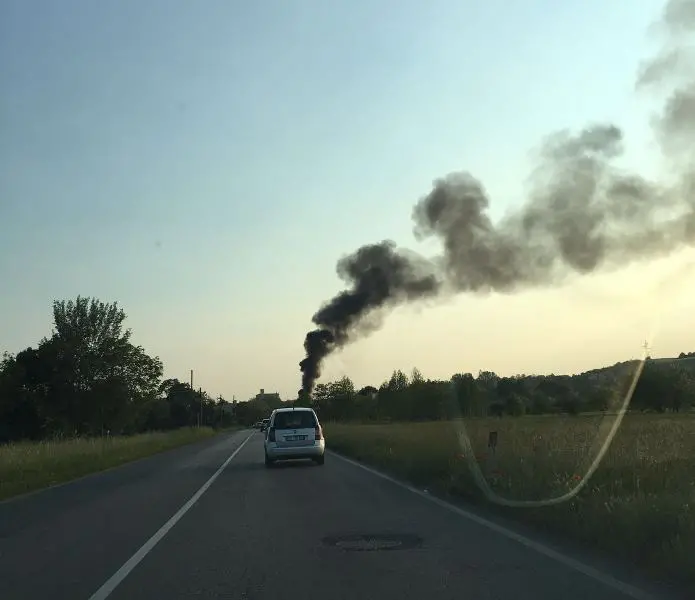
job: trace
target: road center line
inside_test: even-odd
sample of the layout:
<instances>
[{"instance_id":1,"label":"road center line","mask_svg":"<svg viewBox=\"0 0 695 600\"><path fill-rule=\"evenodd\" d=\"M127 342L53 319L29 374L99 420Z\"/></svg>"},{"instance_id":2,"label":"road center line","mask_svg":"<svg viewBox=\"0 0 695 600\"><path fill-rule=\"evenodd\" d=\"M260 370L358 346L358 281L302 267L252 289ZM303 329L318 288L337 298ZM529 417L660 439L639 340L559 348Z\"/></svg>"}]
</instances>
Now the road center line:
<instances>
[{"instance_id":1,"label":"road center line","mask_svg":"<svg viewBox=\"0 0 695 600\"><path fill-rule=\"evenodd\" d=\"M89 600L104 600L109 597L116 588L128 575L163 538L201 497L251 438L256 432L252 432L232 453L219 468L185 504L147 541L91 596Z\"/></svg>"}]
</instances>

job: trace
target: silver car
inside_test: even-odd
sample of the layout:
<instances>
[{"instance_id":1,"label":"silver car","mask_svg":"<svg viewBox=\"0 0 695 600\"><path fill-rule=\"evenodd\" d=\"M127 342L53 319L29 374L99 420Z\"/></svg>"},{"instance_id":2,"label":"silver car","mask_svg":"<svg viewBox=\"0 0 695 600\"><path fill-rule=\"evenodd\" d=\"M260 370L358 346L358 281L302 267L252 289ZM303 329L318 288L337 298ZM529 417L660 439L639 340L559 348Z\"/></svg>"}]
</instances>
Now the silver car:
<instances>
[{"instance_id":1,"label":"silver car","mask_svg":"<svg viewBox=\"0 0 695 600\"><path fill-rule=\"evenodd\" d=\"M320 465L324 465L325 453L325 441L319 420L313 409L304 407L282 408L274 410L271 415L264 442L265 456L265 465L269 468L275 461L295 459L311 459Z\"/></svg>"}]
</instances>

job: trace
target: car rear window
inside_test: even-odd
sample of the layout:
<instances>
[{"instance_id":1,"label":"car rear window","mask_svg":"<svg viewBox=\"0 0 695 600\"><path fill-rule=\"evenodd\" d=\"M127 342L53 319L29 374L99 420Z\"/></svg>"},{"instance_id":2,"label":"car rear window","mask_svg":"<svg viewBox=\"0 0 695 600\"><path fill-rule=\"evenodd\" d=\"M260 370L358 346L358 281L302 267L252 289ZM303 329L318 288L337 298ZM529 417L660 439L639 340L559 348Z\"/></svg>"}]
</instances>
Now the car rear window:
<instances>
[{"instance_id":1,"label":"car rear window","mask_svg":"<svg viewBox=\"0 0 695 600\"><path fill-rule=\"evenodd\" d=\"M275 414L274 425L275 429L295 429L312 428L316 427L316 421L314 416L311 412L305 411L289 411Z\"/></svg>"}]
</instances>

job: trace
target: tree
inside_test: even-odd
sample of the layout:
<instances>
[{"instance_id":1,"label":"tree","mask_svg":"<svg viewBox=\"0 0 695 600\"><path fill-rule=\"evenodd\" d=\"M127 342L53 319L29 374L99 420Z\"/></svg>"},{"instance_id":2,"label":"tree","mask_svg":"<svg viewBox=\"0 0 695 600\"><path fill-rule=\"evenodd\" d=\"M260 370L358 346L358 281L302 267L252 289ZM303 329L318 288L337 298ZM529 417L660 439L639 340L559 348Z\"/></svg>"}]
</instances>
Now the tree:
<instances>
[{"instance_id":1,"label":"tree","mask_svg":"<svg viewBox=\"0 0 695 600\"><path fill-rule=\"evenodd\" d=\"M510 394L505 400L505 412L512 416L520 416L526 413L526 406L524 400L517 394Z\"/></svg>"},{"instance_id":2,"label":"tree","mask_svg":"<svg viewBox=\"0 0 695 600\"><path fill-rule=\"evenodd\" d=\"M504 401L509 397L515 394L522 396L526 394L527 390L526 389L525 381L522 377L517 376L513 377L503 377L496 380L496 395L500 400Z\"/></svg>"},{"instance_id":3,"label":"tree","mask_svg":"<svg viewBox=\"0 0 695 600\"><path fill-rule=\"evenodd\" d=\"M350 378L346 376L344 376L334 383L330 384L332 397L334 398L351 399L355 394L355 389L354 384Z\"/></svg>"},{"instance_id":4,"label":"tree","mask_svg":"<svg viewBox=\"0 0 695 600\"><path fill-rule=\"evenodd\" d=\"M375 386L367 385L369 386L365 386L358 391L358 395L363 396L375 396L378 392L377 388L373 387Z\"/></svg>"},{"instance_id":5,"label":"tree","mask_svg":"<svg viewBox=\"0 0 695 600\"><path fill-rule=\"evenodd\" d=\"M314 406L323 411L321 418L339 420L384 421L413 421L443 419L460 416L520 416L527 414L565 413L574 415L586 411L606 410L614 403L621 390L630 381L638 362L626 361L612 366L575 375L549 375L545 376L523 375L500 377L489 371L481 371L476 379L471 373L454 374L449 382L425 380L418 369L413 369L410 380L401 369L394 370L389 378L377 388L365 386L356 394L351 380L345 377L335 382L318 384L314 393ZM652 361L646 367L633 400L633 408L640 410L670 410L677 412L695 401L695 363L679 362L666 365Z\"/></svg>"},{"instance_id":6,"label":"tree","mask_svg":"<svg viewBox=\"0 0 695 600\"><path fill-rule=\"evenodd\" d=\"M661 413L666 411L672 401L672 397L675 392L670 370L659 368L658 364L652 362L645 364L634 391L631 401L632 407L643 411L652 411Z\"/></svg>"},{"instance_id":7,"label":"tree","mask_svg":"<svg viewBox=\"0 0 695 600\"><path fill-rule=\"evenodd\" d=\"M55 301L53 305L54 328L51 338L42 341L38 350L45 352L54 369L48 414L52 429L65 430L68 421L77 430L84 433L93 433L114 427L122 428L128 420L134 404L144 400L154 391L163 367L158 359L147 356L142 348L133 346L129 341L131 331L122 329L126 314L114 303L110 304L79 296L75 301Z\"/></svg>"},{"instance_id":8,"label":"tree","mask_svg":"<svg viewBox=\"0 0 695 600\"><path fill-rule=\"evenodd\" d=\"M551 399L545 394L540 391L536 391L531 397L531 401L530 412L537 415L546 414L552 411L553 407Z\"/></svg>"},{"instance_id":9,"label":"tree","mask_svg":"<svg viewBox=\"0 0 695 600\"><path fill-rule=\"evenodd\" d=\"M484 391L481 388L471 373L455 374L451 379L455 398L459 410L463 415L470 416L480 414Z\"/></svg>"},{"instance_id":10,"label":"tree","mask_svg":"<svg viewBox=\"0 0 695 600\"><path fill-rule=\"evenodd\" d=\"M661 365L653 362L645 365L635 388L631 403L632 408L644 411L652 411L662 413L668 410L675 412L680 412L682 408L692 402L695 387L692 383L687 371L674 364Z\"/></svg>"},{"instance_id":11,"label":"tree","mask_svg":"<svg viewBox=\"0 0 695 600\"><path fill-rule=\"evenodd\" d=\"M479 371L477 379L480 386L487 391L491 391L496 390L498 383L500 379L496 373L489 371Z\"/></svg>"},{"instance_id":12,"label":"tree","mask_svg":"<svg viewBox=\"0 0 695 600\"><path fill-rule=\"evenodd\" d=\"M175 378L162 380L163 366L159 358L150 356L143 348L132 343L130 330L125 328L126 314L117 305L79 296L74 300L53 303L53 326L50 336L15 354L5 353L0 360L0 442L22 439L38 439L52 436L95 435L108 431L125 433L200 425L223 427L234 421L248 426L267 416L283 402L274 398L254 398L246 402L228 403ZM447 381L426 380L418 368L413 368L409 377L398 368L377 388L367 385L356 392L353 382L347 375L334 382L318 384L311 397L299 393L295 404L313 406L324 420L401 421L435 420L459 416L514 415L605 410L622 394L640 362L626 361L572 376L562 375L501 377L490 371L480 371L476 379L471 373L457 373ZM688 361L695 353L681 353L680 361L647 361L630 406L633 410L682 411L695 401L695 361Z\"/></svg>"},{"instance_id":13,"label":"tree","mask_svg":"<svg viewBox=\"0 0 695 600\"><path fill-rule=\"evenodd\" d=\"M323 416L330 417L329 413L331 397L331 387L327 384L321 383L316 385L313 395L313 400L315 408L320 415Z\"/></svg>"},{"instance_id":14,"label":"tree","mask_svg":"<svg viewBox=\"0 0 695 600\"><path fill-rule=\"evenodd\" d=\"M78 296L76 300L53 302L53 327L50 337L40 340L37 346L25 349L15 356L5 355L0 365L0 421L3 425L0 440L5 440L79 434L95 435L108 431L128 433L146 428L171 426L172 422L169 406L162 403L159 387L163 366L158 357L149 356L142 347L130 343L131 332L123 327L126 316L116 303L105 303L98 300Z\"/></svg>"},{"instance_id":15,"label":"tree","mask_svg":"<svg viewBox=\"0 0 695 600\"><path fill-rule=\"evenodd\" d=\"M400 370L394 370L387 384L387 388L389 392L403 392L408 388L409 384L407 376Z\"/></svg>"},{"instance_id":16,"label":"tree","mask_svg":"<svg viewBox=\"0 0 695 600\"><path fill-rule=\"evenodd\" d=\"M328 385L328 391L329 399L327 409L327 414L330 418L343 420L351 418L355 411L355 407L354 402L356 395L354 384L349 377L343 376L342 378Z\"/></svg>"},{"instance_id":17,"label":"tree","mask_svg":"<svg viewBox=\"0 0 695 600\"><path fill-rule=\"evenodd\" d=\"M18 439L36 439L41 436L42 426L40 415L41 390L26 385L27 381L36 376L35 349L29 348L16 356L4 352L0 367L0 443Z\"/></svg>"},{"instance_id":18,"label":"tree","mask_svg":"<svg viewBox=\"0 0 695 600\"><path fill-rule=\"evenodd\" d=\"M425 380L418 368L413 368L411 375L411 384L414 385L418 385L423 384Z\"/></svg>"}]
</instances>

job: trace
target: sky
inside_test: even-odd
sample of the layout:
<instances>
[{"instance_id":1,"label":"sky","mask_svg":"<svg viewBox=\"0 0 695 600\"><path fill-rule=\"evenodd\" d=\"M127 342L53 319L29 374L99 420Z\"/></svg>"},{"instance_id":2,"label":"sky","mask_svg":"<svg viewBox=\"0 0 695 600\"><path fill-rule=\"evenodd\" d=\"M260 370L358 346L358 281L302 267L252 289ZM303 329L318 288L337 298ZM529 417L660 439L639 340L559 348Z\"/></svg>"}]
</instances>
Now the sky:
<instances>
[{"instance_id":1,"label":"sky","mask_svg":"<svg viewBox=\"0 0 695 600\"><path fill-rule=\"evenodd\" d=\"M0 351L20 351L50 333L52 300L88 296L120 303L135 341L163 360L166 376L186 379L193 368L197 383L211 394L245 400L262 388L294 398L299 387L303 338L318 307L342 288L334 267L338 258L365 243L389 238L416 249L411 220L412 205L431 188L433 179L466 168L486 183L495 217L524 201L530 151L554 130L610 119L628 131L630 166L650 174L656 165L649 128L650 105L633 93L636 68L651 48L648 27L659 14L663 2L600 2L596 0L440 0L406 3L393 0L265 0L261 2L136 0L3 0L0 15ZM334 356L327 364L323 380L350 375L358 385L378 384L395 369L419 368L427 377L447 377L456 372L574 372L632 358L649 335L655 356L695 350L685 325L695 290L688 277L692 253L652 264L574 281L562 287L510 296L467 297L399 309L387 317L381 330Z\"/></svg>"}]
</instances>

